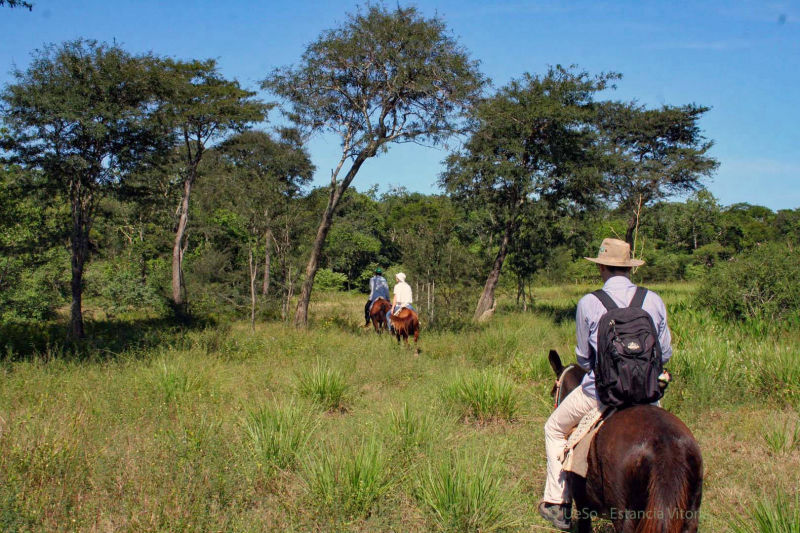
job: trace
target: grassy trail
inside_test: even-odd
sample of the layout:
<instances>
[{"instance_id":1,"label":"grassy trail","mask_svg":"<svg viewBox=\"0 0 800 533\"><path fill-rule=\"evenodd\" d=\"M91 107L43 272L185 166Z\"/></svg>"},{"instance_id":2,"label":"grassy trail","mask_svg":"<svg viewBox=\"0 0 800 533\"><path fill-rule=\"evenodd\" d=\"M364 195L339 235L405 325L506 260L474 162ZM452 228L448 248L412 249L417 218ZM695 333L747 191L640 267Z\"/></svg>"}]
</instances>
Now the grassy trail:
<instances>
[{"instance_id":1,"label":"grassy trail","mask_svg":"<svg viewBox=\"0 0 800 533\"><path fill-rule=\"evenodd\" d=\"M0 530L21 531L457 531L529 530L544 525L534 510L542 492L545 468L542 428L551 408L549 393L553 380L545 355L552 347L568 358L573 352L573 306L588 287L568 286L537 290L535 311L522 315L501 304L497 318L487 326L458 333L422 330L419 356L390 339L359 328L364 299L349 295L321 295L312 306L312 327L305 332L280 324L232 324L167 335L149 345L81 360L43 356L21 361L4 360L0 372ZM690 286L675 284L655 287L668 303L676 353L669 366L677 378L664 403L690 426L702 447L706 469L700 531L727 531L733 516L744 513L763 498L800 492L800 356L800 334L726 325L687 305Z\"/></svg>"}]
</instances>

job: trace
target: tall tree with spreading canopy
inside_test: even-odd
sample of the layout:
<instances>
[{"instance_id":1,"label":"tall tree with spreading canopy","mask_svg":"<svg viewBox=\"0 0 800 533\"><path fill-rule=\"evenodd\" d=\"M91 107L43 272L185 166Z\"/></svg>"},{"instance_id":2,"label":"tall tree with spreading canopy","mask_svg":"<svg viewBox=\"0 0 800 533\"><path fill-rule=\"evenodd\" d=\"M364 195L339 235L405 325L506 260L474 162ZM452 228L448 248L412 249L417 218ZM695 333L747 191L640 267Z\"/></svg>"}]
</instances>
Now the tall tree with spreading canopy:
<instances>
[{"instance_id":1,"label":"tall tree with spreading canopy","mask_svg":"<svg viewBox=\"0 0 800 533\"><path fill-rule=\"evenodd\" d=\"M494 295L503 265L528 203L535 202L555 208L564 202L591 203L599 187L601 174L598 169L596 129L594 125L596 111L595 94L607 88L618 75L606 74L595 76L556 65L543 76L525 74L520 80L514 80L478 106L475 114L476 128L463 148L450 156L440 182L458 203L468 208L486 207L490 212L490 230L497 240L495 257L474 314L474 320L482 320L490 316L494 305Z\"/></svg>"},{"instance_id":2,"label":"tall tree with spreading canopy","mask_svg":"<svg viewBox=\"0 0 800 533\"><path fill-rule=\"evenodd\" d=\"M602 106L598 115L598 125L605 139L607 179L606 195L627 217L626 241L633 246L635 229L639 223L643 209L672 195L697 191L702 185L701 180L711 175L719 164L707 154L713 144L702 136L698 121L709 108L692 104L681 106L664 106L658 109L648 109L635 103L608 102Z\"/></svg>"},{"instance_id":3,"label":"tall tree with spreading canopy","mask_svg":"<svg viewBox=\"0 0 800 533\"><path fill-rule=\"evenodd\" d=\"M289 117L309 132L320 131L332 132L340 137L342 151L340 159L331 173L328 202L322 215L308 262L294 320L297 326L307 325L309 302L321 252L340 200L366 160L387 149L389 144L399 142L436 143L459 129L459 118L476 100L485 83L474 62L446 30L445 24L438 18L424 18L414 7L389 10L382 6L371 5L351 16L341 27L326 31L305 50L300 66L278 69L264 80L263 87L272 91L289 103ZM347 163L348 169L340 179L340 173Z\"/></svg>"},{"instance_id":4,"label":"tall tree with spreading canopy","mask_svg":"<svg viewBox=\"0 0 800 533\"><path fill-rule=\"evenodd\" d=\"M183 191L176 214L177 218L172 257L172 301L178 309L185 304L183 274L183 260L191 190L198 176L199 165L209 144L220 140L230 133L243 131L251 124L264 119L269 106L253 98L256 93L240 88L238 82L224 79L218 71L215 60L210 59L203 61L179 62L170 61L165 64L172 77L172 86L168 94L171 104L172 116L181 145L180 150L181 165L179 182Z\"/></svg>"},{"instance_id":5,"label":"tall tree with spreading canopy","mask_svg":"<svg viewBox=\"0 0 800 533\"><path fill-rule=\"evenodd\" d=\"M28 168L41 171L48 185L58 188L69 201L71 216L70 242L72 279L71 333L74 338L84 338L82 307L82 282L85 264L89 255L89 236L99 200L119 187L135 170L166 150L169 138L162 125L164 121L156 118L160 113L157 62L151 55L133 57L119 47L88 40L74 40L58 46L51 45L33 53L33 62L26 71L14 70L15 82L6 86L2 94L2 116L11 133L3 147L12 153L12 160Z\"/></svg>"}]
</instances>

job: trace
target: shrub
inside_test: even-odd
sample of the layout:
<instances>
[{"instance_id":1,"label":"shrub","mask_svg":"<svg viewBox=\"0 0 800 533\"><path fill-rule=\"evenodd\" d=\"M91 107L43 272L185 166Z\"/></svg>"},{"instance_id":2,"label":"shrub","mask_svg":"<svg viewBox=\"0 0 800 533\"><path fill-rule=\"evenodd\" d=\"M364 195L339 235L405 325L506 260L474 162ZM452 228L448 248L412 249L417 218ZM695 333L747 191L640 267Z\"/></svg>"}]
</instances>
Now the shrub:
<instances>
[{"instance_id":1,"label":"shrub","mask_svg":"<svg viewBox=\"0 0 800 533\"><path fill-rule=\"evenodd\" d=\"M166 308L164 299L159 295L158 290L143 274L141 266L123 257L110 261L99 262L87 269L87 295L95 295L99 297L108 315L113 316L119 313L140 308L148 308L160 313L164 312Z\"/></svg>"},{"instance_id":2,"label":"shrub","mask_svg":"<svg viewBox=\"0 0 800 533\"><path fill-rule=\"evenodd\" d=\"M719 263L713 267L705 278L697 295L697 305L709 309L727 319L742 320L762 319L768 321L785 320L791 318L797 318L800 307L800 250L787 248L778 244L771 243L759 246L741 254L724 263Z\"/></svg>"},{"instance_id":3,"label":"shrub","mask_svg":"<svg viewBox=\"0 0 800 533\"><path fill-rule=\"evenodd\" d=\"M501 373L496 371L486 370L469 376L460 376L446 389L445 394L446 398L459 407L465 419L474 418L481 422L486 422L498 419L510 421L514 419L518 410L518 404L517 395L512 382Z\"/></svg>"},{"instance_id":4,"label":"shrub","mask_svg":"<svg viewBox=\"0 0 800 533\"><path fill-rule=\"evenodd\" d=\"M304 397L308 398L327 410L332 411L338 410L342 411L346 409L345 400L349 387L340 371L327 368L318 362L312 370L303 370L298 375L298 392Z\"/></svg>"},{"instance_id":5,"label":"shrub","mask_svg":"<svg viewBox=\"0 0 800 533\"><path fill-rule=\"evenodd\" d=\"M435 466L429 463L417 480L416 495L421 504L431 512L438 529L446 531L471 532L487 532L510 528L517 525L517 520L510 513L513 497L501 487L502 479L487 457L481 462L462 455L441 462Z\"/></svg>"},{"instance_id":6,"label":"shrub","mask_svg":"<svg viewBox=\"0 0 800 533\"><path fill-rule=\"evenodd\" d=\"M341 514L348 518L361 517L368 515L374 505L390 488L393 480L388 459L379 441L374 436L355 445L342 448L328 447L317 454L307 458L304 467L306 481L309 491L316 500L318 507L331 514Z\"/></svg>"},{"instance_id":7,"label":"shrub","mask_svg":"<svg viewBox=\"0 0 800 533\"><path fill-rule=\"evenodd\" d=\"M263 407L248 412L244 425L258 462L270 468L287 469L294 465L299 451L306 445L313 431L315 424L315 419L304 410L293 403L286 406L275 405L270 407Z\"/></svg>"},{"instance_id":8,"label":"shrub","mask_svg":"<svg viewBox=\"0 0 800 533\"><path fill-rule=\"evenodd\" d=\"M322 268L318 270L314 279L314 290L325 291L338 291L343 290L347 279L346 274L338 273L326 268Z\"/></svg>"}]
</instances>

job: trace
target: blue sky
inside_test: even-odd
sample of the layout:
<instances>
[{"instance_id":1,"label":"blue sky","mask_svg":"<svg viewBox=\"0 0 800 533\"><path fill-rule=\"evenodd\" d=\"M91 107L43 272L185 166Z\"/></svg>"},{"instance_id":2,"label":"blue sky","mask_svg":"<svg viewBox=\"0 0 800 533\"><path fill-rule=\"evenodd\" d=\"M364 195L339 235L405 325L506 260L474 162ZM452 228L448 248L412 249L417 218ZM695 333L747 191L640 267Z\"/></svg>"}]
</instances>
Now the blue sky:
<instances>
[{"instance_id":1,"label":"blue sky","mask_svg":"<svg viewBox=\"0 0 800 533\"><path fill-rule=\"evenodd\" d=\"M614 71L624 74L612 98L635 99L648 106L679 105L692 102L712 107L701 122L705 136L715 142L712 154L722 165L708 186L723 205L746 201L776 209L800 207L800 105L800 1L512 1L451 0L406 2L430 16L438 14L498 88L524 72L540 73L553 64L576 64L589 72ZM337 26L359 3L351 1L139 0L33 0L34 11L0 8L0 83L8 83L12 66L27 67L31 51L47 43L82 37L118 42L131 52L152 51L165 57L218 59L222 72L254 90L272 68L297 62L307 44L323 30ZM377 182L382 190L399 185L422 192L434 192L445 150L402 144L364 165L354 184L360 191ZM318 171L314 183L324 184L338 157L338 141L333 138L313 138L309 149Z\"/></svg>"}]
</instances>

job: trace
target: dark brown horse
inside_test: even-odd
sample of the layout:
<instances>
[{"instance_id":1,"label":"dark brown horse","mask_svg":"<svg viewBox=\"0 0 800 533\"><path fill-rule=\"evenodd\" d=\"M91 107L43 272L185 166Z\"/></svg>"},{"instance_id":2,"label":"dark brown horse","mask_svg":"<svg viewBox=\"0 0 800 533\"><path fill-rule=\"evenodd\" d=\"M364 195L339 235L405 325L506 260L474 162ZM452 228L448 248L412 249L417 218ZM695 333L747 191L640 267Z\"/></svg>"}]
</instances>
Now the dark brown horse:
<instances>
[{"instance_id":1,"label":"dark brown horse","mask_svg":"<svg viewBox=\"0 0 800 533\"><path fill-rule=\"evenodd\" d=\"M391 315L391 323L399 344L401 336L408 346L408 337L413 336L415 344L418 342L419 334L419 322L417 313L413 310L408 308L402 308L397 313Z\"/></svg>"},{"instance_id":2,"label":"dark brown horse","mask_svg":"<svg viewBox=\"0 0 800 533\"><path fill-rule=\"evenodd\" d=\"M379 297L371 305L369 314L373 327L378 334L381 334L388 326L386 319L387 314L391 306L390 302L386 298Z\"/></svg>"},{"instance_id":3,"label":"dark brown horse","mask_svg":"<svg viewBox=\"0 0 800 533\"><path fill-rule=\"evenodd\" d=\"M611 520L617 533L693 533L697 531L702 489L703 467L699 446L689 429L675 416L662 408L651 405L638 405L619 410L601 426L590 446L586 479L570 472L568 479L576 506L579 533L591 533L591 517L604 516ZM557 352L550 350L549 361L559 380L553 390L557 404L579 384L585 373L577 364L564 367Z\"/></svg>"}]
</instances>

